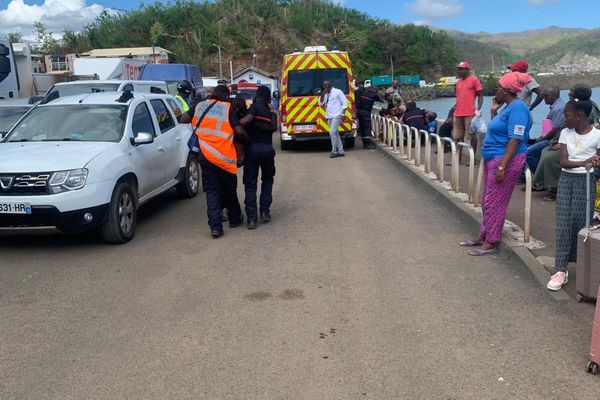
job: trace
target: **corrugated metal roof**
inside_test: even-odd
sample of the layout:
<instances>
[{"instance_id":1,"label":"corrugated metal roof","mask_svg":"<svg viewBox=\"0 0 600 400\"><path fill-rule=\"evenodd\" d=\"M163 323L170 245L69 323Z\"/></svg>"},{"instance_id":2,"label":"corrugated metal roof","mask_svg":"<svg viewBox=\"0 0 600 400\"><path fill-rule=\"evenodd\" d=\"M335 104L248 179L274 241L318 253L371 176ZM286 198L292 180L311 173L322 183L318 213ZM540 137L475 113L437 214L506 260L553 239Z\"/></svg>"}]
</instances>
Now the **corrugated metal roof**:
<instances>
[{"instance_id":1,"label":"corrugated metal roof","mask_svg":"<svg viewBox=\"0 0 600 400\"><path fill-rule=\"evenodd\" d=\"M131 48L122 48L100 49L95 49L88 52L82 53L82 56L87 57L125 57L129 56L152 55L153 53L153 47L133 47ZM154 49L154 54L158 55L164 53L171 54L171 52L163 48L156 46Z\"/></svg>"}]
</instances>

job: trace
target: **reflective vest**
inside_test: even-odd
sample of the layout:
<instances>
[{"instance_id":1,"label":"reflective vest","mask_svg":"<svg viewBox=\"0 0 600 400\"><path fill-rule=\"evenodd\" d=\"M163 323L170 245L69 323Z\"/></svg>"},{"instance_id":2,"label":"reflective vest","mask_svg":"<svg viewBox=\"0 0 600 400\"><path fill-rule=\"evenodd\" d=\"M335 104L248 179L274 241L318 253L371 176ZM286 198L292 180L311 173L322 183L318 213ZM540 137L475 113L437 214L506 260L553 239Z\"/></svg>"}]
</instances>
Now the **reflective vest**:
<instances>
[{"instance_id":1,"label":"reflective vest","mask_svg":"<svg viewBox=\"0 0 600 400\"><path fill-rule=\"evenodd\" d=\"M185 100L186 99L182 98L179 94L175 96L177 100L178 100L182 107L184 113L189 111L189 106Z\"/></svg>"},{"instance_id":2,"label":"reflective vest","mask_svg":"<svg viewBox=\"0 0 600 400\"><path fill-rule=\"evenodd\" d=\"M192 124L194 131L198 138L199 147L204 157L212 164L224 170L233 174L237 173L237 156L233 141L234 135L234 131L230 124L229 119L230 103L218 101L216 103L205 116L196 130L198 120L210 104L214 101L203 101L196 106Z\"/></svg>"}]
</instances>

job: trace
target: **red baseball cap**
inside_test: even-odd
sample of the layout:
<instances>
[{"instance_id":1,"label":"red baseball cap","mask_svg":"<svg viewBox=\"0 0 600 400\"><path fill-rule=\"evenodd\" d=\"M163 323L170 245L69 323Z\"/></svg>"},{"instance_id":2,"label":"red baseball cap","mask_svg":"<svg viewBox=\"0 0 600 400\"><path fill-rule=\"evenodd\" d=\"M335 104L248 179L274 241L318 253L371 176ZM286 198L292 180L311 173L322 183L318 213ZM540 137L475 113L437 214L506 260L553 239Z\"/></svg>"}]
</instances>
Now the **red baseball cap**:
<instances>
[{"instance_id":1,"label":"red baseball cap","mask_svg":"<svg viewBox=\"0 0 600 400\"><path fill-rule=\"evenodd\" d=\"M508 66L508 69L515 72L519 72L526 73L528 70L528 64L527 62L523 60L519 60L513 64Z\"/></svg>"},{"instance_id":2,"label":"red baseball cap","mask_svg":"<svg viewBox=\"0 0 600 400\"><path fill-rule=\"evenodd\" d=\"M457 66L457 68L470 69L470 65L469 62L465 61L460 62Z\"/></svg>"}]
</instances>

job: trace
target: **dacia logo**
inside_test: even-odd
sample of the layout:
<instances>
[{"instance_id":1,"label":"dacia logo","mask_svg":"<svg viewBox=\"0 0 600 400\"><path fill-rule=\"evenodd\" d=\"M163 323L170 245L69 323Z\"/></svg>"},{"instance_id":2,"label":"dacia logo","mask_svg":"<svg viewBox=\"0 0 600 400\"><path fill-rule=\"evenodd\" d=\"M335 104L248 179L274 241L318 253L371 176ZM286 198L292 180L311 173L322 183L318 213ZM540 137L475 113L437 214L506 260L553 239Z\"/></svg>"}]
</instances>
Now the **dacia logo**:
<instances>
[{"instance_id":1,"label":"dacia logo","mask_svg":"<svg viewBox=\"0 0 600 400\"><path fill-rule=\"evenodd\" d=\"M3 176L5 177L0 177L0 187L2 190L3 191L7 191L11 189L12 188L13 180L14 178L11 176L7 176L9 177Z\"/></svg>"},{"instance_id":2,"label":"dacia logo","mask_svg":"<svg viewBox=\"0 0 600 400\"><path fill-rule=\"evenodd\" d=\"M5 44L0 44L0 82L1 82L8 77L11 71L11 65L9 57L10 52L9 48L4 45Z\"/></svg>"}]
</instances>

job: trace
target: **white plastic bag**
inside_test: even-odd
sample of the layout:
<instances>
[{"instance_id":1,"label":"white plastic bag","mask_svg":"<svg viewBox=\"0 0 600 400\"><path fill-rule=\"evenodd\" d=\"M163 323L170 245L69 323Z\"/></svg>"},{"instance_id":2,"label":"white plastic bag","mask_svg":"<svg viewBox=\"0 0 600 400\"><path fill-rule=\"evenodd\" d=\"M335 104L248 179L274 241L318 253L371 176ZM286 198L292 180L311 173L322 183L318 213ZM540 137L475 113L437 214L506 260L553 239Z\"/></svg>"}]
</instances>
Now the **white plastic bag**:
<instances>
[{"instance_id":1,"label":"white plastic bag","mask_svg":"<svg viewBox=\"0 0 600 400\"><path fill-rule=\"evenodd\" d=\"M483 134L487 132L487 125L483 119L482 117L474 116L472 120L470 129L471 133L476 134Z\"/></svg>"}]
</instances>

